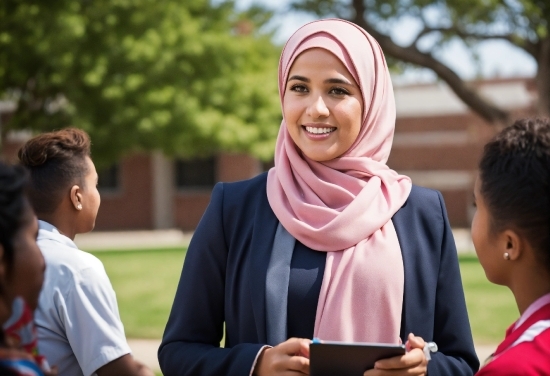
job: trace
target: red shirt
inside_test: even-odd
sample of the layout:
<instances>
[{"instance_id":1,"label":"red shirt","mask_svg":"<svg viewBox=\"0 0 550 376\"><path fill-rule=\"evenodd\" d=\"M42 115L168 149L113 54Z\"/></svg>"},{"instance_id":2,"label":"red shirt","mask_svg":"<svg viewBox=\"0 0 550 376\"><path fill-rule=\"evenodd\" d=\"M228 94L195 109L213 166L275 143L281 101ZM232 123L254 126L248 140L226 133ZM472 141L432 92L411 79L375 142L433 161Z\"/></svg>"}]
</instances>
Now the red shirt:
<instances>
[{"instance_id":1,"label":"red shirt","mask_svg":"<svg viewBox=\"0 0 550 376\"><path fill-rule=\"evenodd\" d=\"M550 303L546 303L530 314L527 318L523 317L518 320L519 325L516 329L516 323L510 326L506 332L506 336L504 340L497 348L491 360L483 367L479 371L475 376L490 376L494 375L505 376L535 376L550 375ZM550 294L538 300L542 300L547 301Z\"/></svg>"}]
</instances>

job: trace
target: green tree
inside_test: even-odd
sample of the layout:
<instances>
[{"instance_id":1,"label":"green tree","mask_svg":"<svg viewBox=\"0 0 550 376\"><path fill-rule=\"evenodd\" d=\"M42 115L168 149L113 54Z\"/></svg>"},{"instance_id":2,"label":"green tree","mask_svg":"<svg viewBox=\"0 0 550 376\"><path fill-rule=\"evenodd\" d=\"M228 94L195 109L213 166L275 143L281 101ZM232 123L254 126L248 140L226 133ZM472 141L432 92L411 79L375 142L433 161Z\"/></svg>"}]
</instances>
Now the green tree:
<instances>
[{"instance_id":1,"label":"green tree","mask_svg":"<svg viewBox=\"0 0 550 376\"><path fill-rule=\"evenodd\" d=\"M277 92L277 62L280 49L271 42L271 32L261 32L261 26L271 15L257 8L237 13L232 0L214 4L208 0L58 0L54 1L28 0L2 0L0 7L0 99L15 101L18 108L10 121L3 125L2 133L15 129L51 130L70 125L86 129L92 136L94 158L108 163L127 151L162 149L166 154L187 156L213 153L217 151L244 151L266 158L271 155L280 120L280 111Z\"/></svg>"},{"instance_id":2,"label":"green tree","mask_svg":"<svg viewBox=\"0 0 550 376\"><path fill-rule=\"evenodd\" d=\"M322 16L334 16L351 20L375 37L389 58L400 63L430 69L454 91L459 98L473 110L489 122L506 125L510 120L509 110L497 106L482 97L462 79L458 74L436 57L438 51L452 41L459 39L474 51L479 43L489 40L503 40L525 51L535 59L538 67L535 79L538 96L537 112L542 115L550 115L550 1L546 0L294 0L292 8ZM391 38L392 27L412 16L420 25L419 30L409 45L400 45Z\"/></svg>"}]
</instances>

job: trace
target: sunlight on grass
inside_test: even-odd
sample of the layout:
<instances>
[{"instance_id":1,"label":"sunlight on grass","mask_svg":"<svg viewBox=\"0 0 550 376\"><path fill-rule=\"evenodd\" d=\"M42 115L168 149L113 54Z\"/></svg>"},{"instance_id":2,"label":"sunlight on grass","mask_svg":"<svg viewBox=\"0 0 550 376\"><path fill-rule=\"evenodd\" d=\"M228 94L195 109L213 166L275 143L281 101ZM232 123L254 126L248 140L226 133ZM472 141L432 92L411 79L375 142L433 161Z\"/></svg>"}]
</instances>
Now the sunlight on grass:
<instances>
[{"instance_id":1,"label":"sunlight on grass","mask_svg":"<svg viewBox=\"0 0 550 376\"><path fill-rule=\"evenodd\" d=\"M181 249L170 249L127 251L93 252L103 262L116 292L122 320L128 337L133 338L161 338L173 301L186 250ZM460 265L470 320L476 344L495 344L501 341L507 327L519 316L512 294L507 288L494 285L487 281L482 268L474 255L460 255Z\"/></svg>"},{"instance_id":2,"label":"sunlight on grass","mask_svg":"<svg viewBox=\"0 0 550 376\"><path fill-rule=\"evenodd\" d=\"M127 337L132 338L161 338L164 330L173 301L181 270L186 250L180 248L178 249L98 252L92 253L103 262L117 296L121 318L124 324Z\"/></svg>"}]
</instances>

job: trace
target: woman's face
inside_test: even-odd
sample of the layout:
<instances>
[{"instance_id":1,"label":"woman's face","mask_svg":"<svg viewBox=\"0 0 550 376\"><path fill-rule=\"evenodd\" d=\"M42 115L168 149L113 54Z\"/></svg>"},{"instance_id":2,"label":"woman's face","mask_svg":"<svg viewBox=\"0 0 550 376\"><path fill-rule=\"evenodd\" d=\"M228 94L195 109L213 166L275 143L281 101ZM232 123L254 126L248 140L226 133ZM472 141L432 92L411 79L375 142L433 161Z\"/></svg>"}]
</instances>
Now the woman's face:
<instances>
[{"instance_id":1,"label":"woman's face","mask_svg":"<svg viewBox=\"0 0 550 376\"><path fill-rule=\"evenodd\" d=\"M95 226L95 222L97 217L98 211L100 204L100 195L97 188L98 180L98 175L96 171L95 166L91 158L86 157L87 173L84 179L84 185L80 191L82 208L78 217L78 224L76 233L86 233L92 231Z\"/></svg>"},{"instance_id":2,"label":"woman's face","mask_svg":"<svg viewBox=\"0 0 550 376\"><path fill-rule=\"evenodd\" d=\"M499 241L498 236L491 231L491 216L485 201L481 193L481 179L478 177L475 184L474 191L474 197L476 209L471 226L471 233L472 239L479 261L485 272L487 279L492 282L498 284L505 284L505 279L503 273L506 267L504 263L508 262L503 257L504 252L499 247Z\"/></svg>"},{"instance_id":3,"label":"woman's face","mask_svg":"<svg viewBox=\"0 0 550 376\"><path fill-rule=\"evenodd\" d=\"M36 240L38 232L38 226L37 219L32 210L29 203L27 204L24 215L22 225L15 235L12 241L14 255L11 270L6 261L4 254L2 258L2 264L4 272L2 278L8 300L6 303L10 305L15 297L19 296L23 298L32 310L36 309L40 292L44 278L45 266L45 262L42 254L37 245Z\"/></svg>"},{"instance_id":4,"label":"woman's face","mask_svg":"<svg viewBox=\"0 0 550 376\"><path fill-rule=\"evenodd\" d=\"M310 159L321 162L331 160L344 154L356 140L361 128L363 108L363 103L360 89L352 76L338 58L326 50L319 48L314 48L301 53L293 64L289 73L283 100L283 113L287 128L291 137L300 150Z\"/></svg>"}]
</instances>

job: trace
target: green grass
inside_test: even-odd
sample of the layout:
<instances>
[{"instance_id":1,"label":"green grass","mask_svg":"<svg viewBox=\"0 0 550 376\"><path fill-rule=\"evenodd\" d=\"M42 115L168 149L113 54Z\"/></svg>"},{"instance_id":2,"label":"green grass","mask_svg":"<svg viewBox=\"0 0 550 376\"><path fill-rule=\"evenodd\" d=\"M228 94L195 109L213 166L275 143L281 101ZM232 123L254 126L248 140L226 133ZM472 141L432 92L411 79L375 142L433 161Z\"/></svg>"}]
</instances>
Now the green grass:
<instances>
[{"instance_id":1,"label":"green grass","mask_svg":"<svg viewBox=\"0 0 550 376\"><path fill-rule=\"evenodd\" d=\"M164 249L154 250L94 252L92 253L103 262L117 296L121 318L124 324L126 336L130 338L151 338L156 339L161 338L172 305L186 250L180 249Z\"/></svg>"},{"instance_id":2,"label":"green grass","mask_svg":"<svg viewBox=\"0 0 550 376\"><path fill-rule=\"evenodd\" d=\"M121 316L128 338L161 338L173 300L185 254L184 249L160 249L156 250L93 252L104 264L116 292ZM476 344L493 344L501 342L505 329L519 316L512 294L507 288L494 285L487 281L484 272L474 255L460 255L460 264L470 320Z\"/></svg>"}]
</instances>

